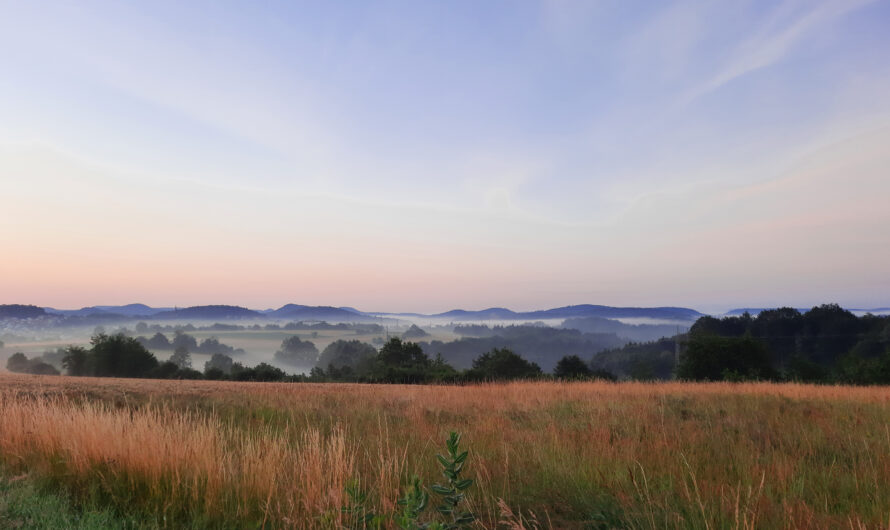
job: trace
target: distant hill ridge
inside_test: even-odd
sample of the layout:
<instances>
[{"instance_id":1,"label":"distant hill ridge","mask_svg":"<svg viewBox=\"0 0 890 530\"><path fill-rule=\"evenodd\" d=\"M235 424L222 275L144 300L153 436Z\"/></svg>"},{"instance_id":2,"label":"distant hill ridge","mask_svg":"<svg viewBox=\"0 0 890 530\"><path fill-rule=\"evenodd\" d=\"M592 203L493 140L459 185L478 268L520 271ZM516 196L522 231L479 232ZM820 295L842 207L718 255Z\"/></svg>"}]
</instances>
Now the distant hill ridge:
<instances>
[{"instance_id":1,"label":"distant hill ridge","mask_svg":"<svg viewBox=\"0 0 890 530\"><path fill-rule=\"evenodd\" d=\"M17 318L21 319L42 317L47 315L47 312L42 308L33 305L15 304L7 304L5 305L0 305L0 318Z\"/></svg>"},{"instance_id":2,"label":"distant hill ridge","mask_svg":"<svg viewBox=\"0 0 890 530\"><path fill-rule=\"evenodd\" d=\"M221 319L239 319L266 318L263 313L238 306L224 305L208 305L206 306L196 306L159 312L151 316L153 319L166 320L175 320L191 318L204 320Z\"/></svg>"},{"instance_id":3,"label":"distant hill ridge","mask_svg":"<svg viewBox=\"0 0 890 530\"><path fill-rule=\"evenodd\" d=\"M777 307L765 307L761 308L739 308L733 309L724 314L727 316L740 316L747 312L753 316L757 316L760 312L777 309ZM871 308L867 309L861 308L846 308L847 310L852 312L871 313L877 314L882 313L890 313L890 307L881 307L877 308ZM812 308L796 308L798 312L805 313L807 312Z\"/></svg>"},{"instance_id":4,"label":"distant hill ridge","mask_svg":"<svg viewBox=\"0 0 890 530\"><path fill-rule=\"evenodd\" d=\"M379 320L379 318L356 310L352 308L341 308L329 306L308 306L296 304L286 304L280 308L272 311L266 312L265 315L274 318L296 320L322 320L345 321L356 321Z\"/></svg>"},{"instance_id":5,"label":"distant hill ridge","mask_svg":"<svg viewBox=\"0 0 890 530\"><path fill-rule=\"evenodd\" d=\"M167 320L180 319L261 319L266 318L296 320L367 321L389 316L446 319L454 321L517 320L538 320L592 317L609 318L644 318L674 320L694 320L704 315L693 309L678 307L618 307L587 304L567 306L543 310L520 312L501 307L495 307L479 310L468 310L458 309L436 314L363 312L351 307L313 306L289 303L277 309L269 309L260 311L232 305L210 305L179 308L155 308L142 304L135 303L122 306L104 305L86 307L74 310L62 310L45 307L46 313L67 316L89 316L126 317ZM32 306L15 306L33 308L41 311L45 309Z\"/></svg>"},{"instance_id":6,"label":"distant hill ridge","mask_svg":"<svg viewBox=\"0 0 890 530\"><path fill-rule=\"evenodd\" d=\"M91 306L73 310L63 310L52 308L44 308L47 313L68 316L114 315L133 317L149 316L174 309L170 307L158 308L153 308L147 305L139 303L118 306L112 305Z\"/></svg>"},{"instance_id":7,"label":"distant hill ridge","mask_svg":"<svg viewBox=\"0 0 890 530\"><path fill-rule=\"evenodd\" d=\"M479 310L456 309L436 314L410 313L364 312L352 307L312 306L290 303L276 309L256 310L234 305L215 305L193 306L183 308L153 307L140 303L123 305L99 305L70 310L19 304L0 305L0 319L24 319L50 316L57 317L74 317L115 320L134 319L179 320L191 319L202 320L274 319L285 320L360 322L375 321L388 317L405 317L441 319L458 322L481 321L541 320L571 319L594 317L612 319L642 318L678 321L694 321L705 314L693 309L669 306L661 307L621 307L587 304L574 305L542 310L519 312L502 307L495 307ZM740 315L747 311L754 315L768 308L737 308L725 313L731 316ZM856 312L889 313L890 307L869 309L849 309ZM808 310L800 308L801 313Z\"/></svg>"},{"instance_id":8,"label":"distant hill ridge","mask_svg":"<svg viewBox=\"0 0 890 530\"><path fill-rule=\"evenodd\" d=\"M404 313L374 313L383 316L390 315L395 316L448 319L456 321L491 320L530 320L561 319L587 317L616 318L645 318L671 320L694 320L705 315L693 309L678 307L619 307L585 304L550 309L525 312L517 312L504 308L495 307L481 310L473 311L458 309L436 314Z\"/></svg>"}]
</instances>

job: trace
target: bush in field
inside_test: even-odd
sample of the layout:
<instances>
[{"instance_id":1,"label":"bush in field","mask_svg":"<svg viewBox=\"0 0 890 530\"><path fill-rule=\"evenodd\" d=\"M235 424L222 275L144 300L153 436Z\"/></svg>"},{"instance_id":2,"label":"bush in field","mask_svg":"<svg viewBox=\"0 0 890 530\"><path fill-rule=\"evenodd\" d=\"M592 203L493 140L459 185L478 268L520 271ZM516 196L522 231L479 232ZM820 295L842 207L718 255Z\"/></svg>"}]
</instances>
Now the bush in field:
<instances>
[{"instance_id":1,"label":"bush in field","mask_svg":"<svg viewBox=\"0 0 890 530\"><path fill-rule=\"evenodd\" d=\"M277 361L295 366L304 367L308 368L314 366L318 358L318 351L316 347L312 342L306 341L302 341L298 336L294 335L283 340L281 346L280 350L276 351L274 356Z\"/></svg>"},{"instance_id":2,"label":"bush in field","mask_svg":"<svg viewBox=\"0 0 890 530\"><path fill-rule=\"evenodd\" d=\"M472 380L492 380L525 379L540 377L543 373L537 364L527 361L517 354L506 348L496 348L478 357L473 363L473 368L467 372L467 377Z\"/></svg>"}]
</instances>

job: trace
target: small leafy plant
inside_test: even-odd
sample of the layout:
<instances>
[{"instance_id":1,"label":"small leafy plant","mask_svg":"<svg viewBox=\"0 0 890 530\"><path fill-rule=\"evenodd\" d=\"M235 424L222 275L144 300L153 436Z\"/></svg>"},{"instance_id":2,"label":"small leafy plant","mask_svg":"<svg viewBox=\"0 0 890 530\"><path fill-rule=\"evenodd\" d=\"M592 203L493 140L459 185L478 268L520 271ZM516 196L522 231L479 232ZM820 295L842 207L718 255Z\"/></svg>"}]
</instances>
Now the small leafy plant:
<instances>
[{"instance_id":1,"label":"small leafy plant","mask_svg":"<svg viewBox=\"0 0 890 530\"><path fill-rule=\"evenodd\" d=\"M462 528L470 524L475 520L475 516L470 512L459 508L465 497L464 491L468 489L473 483L473 479L462 479L460 475L468 455L468 451L459 452L460 433L451 432L446 444L448 452L448 456L436 455L443 468L443 475L447 480L446 485L434 484L431 488L434 492L442 497L442 503L437 507L437 511L449 520L441 525L441 529L452 530Z\"/></svg>"},{"instance_id":2,"label":"small leafy plant","mask_svg":"<svg viewBox=\"0 0 890 530\"><path fill-rule=\"evenodd\" d=\"M398 504L402 507L402 512L397 516L395 521L399 528L407 530L412 530L424 528L430 528L430 525L421 524L417 521L428 505L429 495L424 489L421 481L416 475L412 477L411 485L402 498L398 500Z\"/></svg>"},{"instance_id":3,"label":"small leafy plant","mask_svg":"<svg viewBox=\"0 0 890 530\"><path fill-rule=\"evenodd\" d=\"M451 432L446 443L447 455L436 454L437 458L442 467L442 475L448 480L443 484L436 483L429 488L441 498L441 502L431 515L432 521L422 522L423 515L429 505L429 494L418 476L412 476L410 485L402 498L397 501L402 511L393 517L393 522L402 530L460 530L466 528L475 521L475 514L462 508L466 490L472 486L474 479L460 478L468 456L468 451L459 451L460 434ZM366 507L367 496L353 481L347 488L347 494L351 503L341 511L347 516L347 528L382 528L383 519Z\"/></svg>"},{"instance_id":4,"label":"small leafy plant","mask_svg":"<svg viewBox=\"0 0 890 530\"><path fill-rule=\"evenodd\" d=\"M367 508L367 492L363 490L357 480L351 480L346 487L346 492L350 502L348 506L343 507L341 511L344 515L346 528L353 529L378 529L383 527L383 518Z\"/></svg>"},{"instance_id":5,"label":"small leafy plant","mask_svg":"<svg viewBox=\"0 0 890 530\"><path fill-rule=\"evenodd\" d=\"M447 480L445 484L435 484L431 486L432 491L441 497L441 502L433 515L439 519L424 523L419 521L428 504L429 496L419 478L413 476L411 487L406 491L405 496L397 502L402 508L402 513L395 519L399 527L405 530L457 530L465 528L476 520L471 512L461 509L461 504L465 497L464 493L473 483L472 479L460 478L468 455L468 451L459 452L460 434L451 432L446 443L447 455L437 454L437 458L442 467L442 474Z\"/></svg>"}]
</instances>

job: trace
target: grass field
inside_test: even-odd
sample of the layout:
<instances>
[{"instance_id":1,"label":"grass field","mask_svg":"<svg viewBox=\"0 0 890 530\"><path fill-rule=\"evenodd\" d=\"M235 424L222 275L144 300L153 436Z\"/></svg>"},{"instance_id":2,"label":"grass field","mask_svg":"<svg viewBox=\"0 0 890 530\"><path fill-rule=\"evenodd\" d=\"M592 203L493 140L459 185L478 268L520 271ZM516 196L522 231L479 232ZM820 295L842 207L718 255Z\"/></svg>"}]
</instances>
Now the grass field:
<instances>
[{"instance_id":1,"label":"grass field","mask_svg":"<svg viewBox=\"0 0 890 530\"><path fill-rule=\"evenodd\" d=\"M391 515L410 475L417 474L428 484L440 479L436 457L449 430L459 431L470 454L465 474L476 479L468 497L480 527L495 528L502 522L562 528L890 528L890 388L822 387L790 384L576 383L530 382L457 387L325 384L271 384L97 379L0 374L0 465L6 477L23 477L37 495L57 495L76 508L150 527L341 527L347 524L341 509L351 501L344 492L353 479L368 493L368 509Z\"/></svg>"}]
</instances>

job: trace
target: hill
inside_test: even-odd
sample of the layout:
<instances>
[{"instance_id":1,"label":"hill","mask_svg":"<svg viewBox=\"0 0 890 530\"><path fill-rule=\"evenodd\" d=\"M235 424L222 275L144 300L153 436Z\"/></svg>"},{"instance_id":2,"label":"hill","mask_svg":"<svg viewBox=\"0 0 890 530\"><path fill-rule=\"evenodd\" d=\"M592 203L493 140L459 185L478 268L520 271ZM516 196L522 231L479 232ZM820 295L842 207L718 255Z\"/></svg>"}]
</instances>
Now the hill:
<instances>
[{"instance_id":1,"label":"hill","mask_svg":"<svg viewBox=\"0 0 890 530\"><path fill-rule=\"evenodd\" d=\"M524 318L539 319L553 319L558 318L562 319L588 317L614 318L644 318L668 320L682 320L691 321L705 315L693 309L678 307L654 307L650 308L636 307L617 307L587 304L583 304L525 313L520 313Z\"/></svg>"},{"instance_id":2,"label":"hill","mask_svg":"<svg viewBox=\"0 0 890 530\"><path fill-rule=\"evenodd\" d=\"M583 304L525 312L516 312L506 308L491 308L475 311L458 309L431 315L415 313L373 313L377 315L387 315L409 317L448 319L454 321L515 320L538 320L595 317L615 319L620 318L643 318L678 321L692 321L705 315L693 309L678 307L616 307L599 305Z\"/></svg>"},{"instance_id":3,"label":"hill","mask_svg":"<svg viewBox=\"0 0 890 530\"><path fill-rule=\"evenodd\" d=\"M145 317L152 316L156 314L173 310L173 308L154 308L144 304L137 303L118 306L112 305L89 306L74 310L67 310L51 308L44 308L48 313L66 316L81 316L114 315L126 317Z\"/></svg>"},{"instance_id":4,"label":"hill","mask_svg":"<svg viewBox=\"0 0 890 530\"><path fill-rule=\"evenodd\" d=\"M425 353L431 357L441 354L445 360L457 369L469 369L478 356L495 348L507 348L520 355L527 360L536 363L546 372L551 372L559 359L566 355L577 355L583 359L589 359L599 352L607 349L620 347L628 342L611 333L583 333L574 329L562 329L540 326L496 326L484 336L465 336L452 342L433 341L419 343Z\"/></svg>"},{"instance_id":5,"label":"hill","mask_svg":"<svg viewBox=\"0 0 890 530\"><path fill-rule=\"evenodd\" d=\"M270 317L280 319L286 319L308 321L318 320L318 321L341 322L375 321L380 319L373 316L363 313L351 308L342 308L327 306L310 306L294 304L287 304L276 310L266 312L265 314Z\"/></svg>"},{"instance_id":6,"label":"hill","mask_svg":"<svg viewBox=\"0 0 890 530\"><path fill-rule=\"evenodd\" d=\"M196 306L157 313L151 318L160 320L172 320L195 319L205 320L234 319L260 319L265 318L264 314L240 306L220 305L209 305L205 306Z\"/></svg>"},{"instance_id":7,"label":"hill","mask_svg":"<svg viewBox=\"0 0 890 530\"><path fill-rule=\"evenodd\" d=\"M689 324L684 325L670 324L627 324L617 320L598 317L567 318L560 327L579 330L586 333L612 333L629 341L642 342L652 341L665 337L671 337L681 332L689 330Z\"/></svg>"},{"instance_id":8,"label":"hill","mask_svg":"<svg viewBox=\"0 0 890 530\"><path fill-rule=\"evenodd\" d=\"M33 305L13 304L7 304L5 305L0 305L0 318L17 318L21 319L42 317L47 315L46 311L42 308Z\"/></svg>"}]
</instances>

